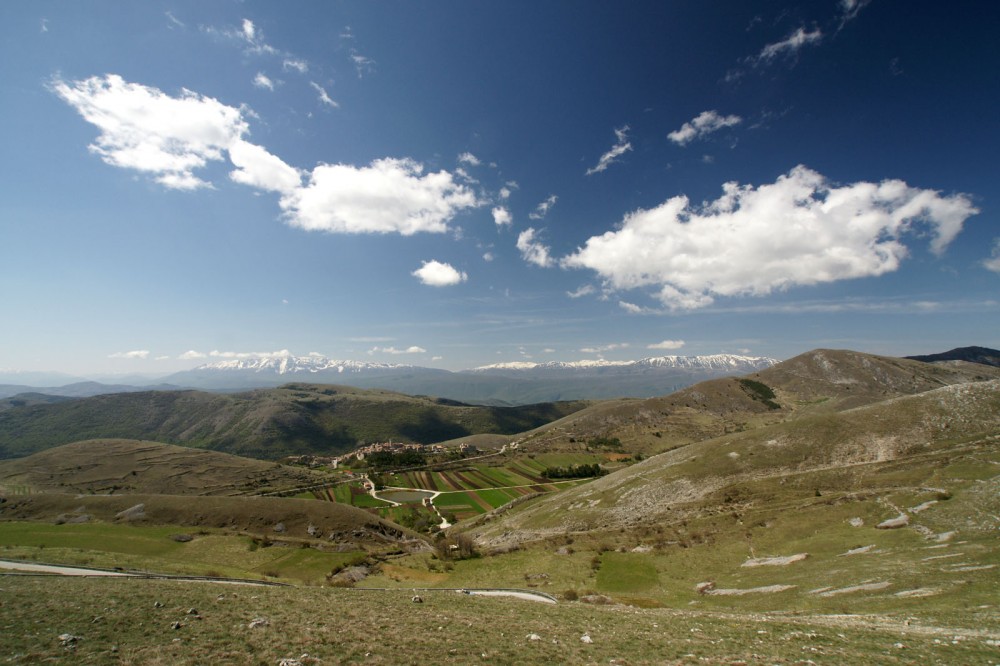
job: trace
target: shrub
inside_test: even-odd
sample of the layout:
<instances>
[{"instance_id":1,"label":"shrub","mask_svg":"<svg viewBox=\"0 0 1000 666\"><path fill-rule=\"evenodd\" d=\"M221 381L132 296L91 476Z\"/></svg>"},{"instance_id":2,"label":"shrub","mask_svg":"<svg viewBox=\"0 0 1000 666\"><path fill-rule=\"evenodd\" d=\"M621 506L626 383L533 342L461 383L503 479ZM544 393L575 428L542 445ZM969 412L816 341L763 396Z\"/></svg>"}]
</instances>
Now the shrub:
<instances>
[{"instance_id":1,"label":"shrub","mask_svg":"<svg viewBox=\"0 0 1000 666\"><path fill-rule=\"evenodd\" d=\"M568 589L562 593L563 599L567 601L576 601L579 597L578 593L572 589Z\"/></svg>"}]
</instances>

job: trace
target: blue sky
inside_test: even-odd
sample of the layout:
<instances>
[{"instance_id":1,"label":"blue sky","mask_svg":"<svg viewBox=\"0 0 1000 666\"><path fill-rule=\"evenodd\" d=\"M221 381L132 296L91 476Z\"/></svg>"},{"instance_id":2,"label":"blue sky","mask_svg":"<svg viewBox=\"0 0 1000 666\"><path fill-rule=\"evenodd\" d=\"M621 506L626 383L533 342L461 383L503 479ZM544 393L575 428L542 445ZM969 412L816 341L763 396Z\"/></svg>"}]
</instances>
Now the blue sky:
<instances>
[{"instance_id":1,"label":"blue sky","mask_svg":"<svg viewBox=\"0 0 1000 666\"><path fill-rule=\"evenodd\" d=\"M458 369L512 360L632 359L667 354L745 353L786 358L819 346L895 355L927 353L970 344L1000 347L1000 227L997 210L1000 52L994 42L1000 4L881 1L588 3L566 2L4 2L0 8L0 82L3 88L0 176L0 369L162 374L219 359L284 352Z\"/></svg>"}]
</instances>

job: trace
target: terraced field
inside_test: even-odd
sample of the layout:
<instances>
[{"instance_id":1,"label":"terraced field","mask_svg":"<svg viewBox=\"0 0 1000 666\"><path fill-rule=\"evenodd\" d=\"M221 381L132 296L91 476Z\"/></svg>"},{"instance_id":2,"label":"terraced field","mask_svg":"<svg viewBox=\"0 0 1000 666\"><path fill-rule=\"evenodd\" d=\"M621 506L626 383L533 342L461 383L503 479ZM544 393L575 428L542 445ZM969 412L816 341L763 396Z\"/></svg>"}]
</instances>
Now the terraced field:
<instances>
[{"instance_id":1,"label":"terraced field","mask_svg":"<svg viewBox=\"0 0 1000 666\"><path fill-rule=\"evenodd\" d=\"M439 471L425 470L411 471L388 475L385 480L387 487L424 490L439 493L433 500L433 505L452 522L474 517L527 495L556 492L586 482L586 479L552 481L541 475L546 468L609 462L610 457L570 453L566 454L545 454L508 460L501 464L474 464L458 469ZM313 492L312 496L318 499L348 504L362 508L378 509L383 518L397 519L400 512L389 510L388 505L366 493L358 482L336 486ZM421 504L416 500L413 505Z\"/></svg>"}]
</instances>

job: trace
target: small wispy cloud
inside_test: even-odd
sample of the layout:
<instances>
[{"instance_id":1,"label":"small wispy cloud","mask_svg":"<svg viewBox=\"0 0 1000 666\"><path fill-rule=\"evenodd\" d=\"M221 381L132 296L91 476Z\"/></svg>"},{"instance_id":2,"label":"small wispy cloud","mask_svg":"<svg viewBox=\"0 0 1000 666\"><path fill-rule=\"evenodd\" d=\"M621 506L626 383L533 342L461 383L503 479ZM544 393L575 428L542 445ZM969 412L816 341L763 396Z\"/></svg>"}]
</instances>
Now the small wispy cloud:
<instances>
[{"instance_id":1,"label":"small wispy cloud","mask_svg":"<svg viewBox=\"0 0 1000 666\"><path fill-rule=\"evenodd\" d=\"M192 360L203 359L207 357L207 354L193 350L189 350L177 356L179 360Z\"/></svg>"},{"instance_id":2,"label":"small wispy cloud","mask_svg":"<svg viewBox=\"0 0 1000 666\"><path fill-rule=\"evenodd\" d=\"M367 75L374 73L376 62L372 59L362 55L352 48L349 57L355 68L356 73L359 79Z\"/></svg>"},{"instance_id":3,"label":"small wispy cloud","mask_svg":"<svg viewBox=\"0 0 1000 666\"><path fill-rule=\"evenodd\" d=\"M818 28L808 32L804 27L800 27L781 41L765 45L757 56L752 60L755 64L768 63L779 57L793 57L805 46L819 43L823 38L823 31Z\"/></svg>"},{"instance_id":4,"label":"small wispy cloud","mask_svg":"<svg viewBox=\"0 0 1000 666\"><path fill-rule=\"evenodd\" d=\"M150 350L134 350L136 351L116 352L108 355L108 358L117 359L144 359L148 358L150 354Z\"/></svg>"},{"instance_id":5,"label":"small wispy cloud","mask_svg":"<svg viewBox=\"0 0 1000 666\"><path fill-rule=\"evenodd\" d=\"M566 292L568 297L574 299L589 295L594 293L597 291L593 285L586 284L571 292Z\"/></svg>"},{"instance_id":6,"label":"small wispy cloud","mask_svg":"<svg viewBox=\"0 0 1000 666\"><path fill-rule=\"evenodd\" d=\"M627 139L627 134L630 126L626 125L622 127L614 130L617 140L616 144L609 150L600 157L598 164L586 171L587 176L604 171L622 155L626 152L632 150L632 145Z\"/></svg>"},{"instance_id":7,"label":"small wispy cloud","mask_svg":"<svg viewBox=\"0 0 1000 666\"><path fill-rule=\"evenodd\" d=\"M398 349L394 347L374 347L367 352L370 356L379 353L394 355L416 354L427 353L427 350L421 347L413 345L404 349Z\"/></svg>"},{"instance_id":8,"label":"small wispy cloud","mask_svg":"<svg viewBox=\"0 0 1000 666\"><path fill-rule=\"evenodd\" d=\"M608 345L585 347L578 350L582 353L595 354L601 354L610 351L629 348L629 343L613 343Z\"/></svg>"},{"instance_id":9,"label":"small wispy cloud","mask_svg":"<svg viewBox=\"0 0 1000 666\"><path fill-rule=\"evenodd\" d=\"M647 349L654 350L676 350L685 346L685 341L681 340L664 340L660 342L647 345Z\"/></svg>"},{"instance_id":10,"label":"small wispy cloud","mask_svg":"<svg viewBox=\"0 0 1000 666\"><path fill-rule=\"evenodd\" d=\"M316 92L320 102L332 108L339 108L339 103L338 103L330 97L324 87L315 82L310 81L310 85Z\"/></svg>"},{"instance_id":11,"label":"small wispy cloud","mask_svg":"<svg viewBox=\"0 0 1000 666\"><path fill-rule=\"evenodd\" d=\"M995 272L1000 273L1000 238L994 239L994 241L990 258L982 261L982 266L988 270Z\"/></svg>"},{"instance_id":12,"label":"small wispy cloud","mask_svg":"<svg viewBox=\"0 0 1000 666\"><path fill-rule=\"evenodd\" d=\"M544 219L550 209L554 206L558 199L557 195L552 194L542 202L538 204L533 212L529 214L529 218L535 220Z\"/></svg>"},{"instance_id":13,"label":"small wispy cloud","mask_svg":"<svg viewBox=\"0 0 1000 666\"><path fill-rule=\"evenodd\" d=\"M463 152L457 158L458 162L470 165L471 166L478 166L481 164L481 160L476 156L470 152Z\"/></svg>"},{"instance_id":14,"label":"small wispy cloud","mask_svg":"<svg viewBox=\"0 0 1000 666\"><path fill-rule=\"evenodd\" d=\"M731 127L740 124L743 119L737 115L724 116L713 110L706 110L690 121L683 124L681 128L668 134L668 139L677 144L683 146L694 140L699 139L727 127Z\"/></svg>"},{"instance_id":15,"label":"small wispy cloud","mask_svg":"<svg viewBox=\"0 0 1000 666\"><path fill-rule=\"evenodd\" d=\"M274 82L262 72L258 72L253 81L254 86L265 90L273 91L275 87Z\"/></svg>"},{"instance_id":16,"label":"small wispy cloud","mask_svg":"<svg viewBox=\"0 0 1000 666\"><path fill-rule=\"evenodd\" d=\"M282 66L285 71L294 70L301 74L307 73L309 69L308 63L304 60L296 58L285 58L283 61Z\"/></svg>"}]
</instances>

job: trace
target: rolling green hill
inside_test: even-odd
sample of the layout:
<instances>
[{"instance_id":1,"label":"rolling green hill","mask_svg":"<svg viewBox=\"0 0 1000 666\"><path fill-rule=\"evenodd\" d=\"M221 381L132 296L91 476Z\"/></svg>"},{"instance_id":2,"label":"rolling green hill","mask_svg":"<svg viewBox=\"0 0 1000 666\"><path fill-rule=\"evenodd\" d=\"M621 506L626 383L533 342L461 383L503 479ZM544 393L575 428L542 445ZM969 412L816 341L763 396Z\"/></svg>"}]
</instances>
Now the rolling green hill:
<instances>
[{"instance_id":1,"label":"rolling green hill","mask_svg":"<svg viewBox=\"0 0 1000 666\"><path fill-rule=\"evenodd\" d=\"M303 469L227 454L153 442L129 440L88 440L44 450L27 457L0 462L0 494L24 494L44 492L98 494L245 495L306 486L320 481L320 475Z\"/></svg>"},{"instance_id":2,"label":"rolling green hill","mask_svg":"<svg viewBox=\"0 0 1000 666\"><path fill-rule=\"evenodd\" d=\"M325 385L291 384L282 387L235 394L215 394L193 391L165 391L112 394L53 404L24 405L0 412L0 458L20 457L55 446L87 439L116 438L148 440L214 450L262 459L277 459L286 455L306 453L340 453L365 442L393 440L429 443L480 433L515 434L564 416L587 405L582 402L552 403L519 407L481 407L424 397L413 397L391 392Z\"/></svg>"}]
</instances>

